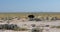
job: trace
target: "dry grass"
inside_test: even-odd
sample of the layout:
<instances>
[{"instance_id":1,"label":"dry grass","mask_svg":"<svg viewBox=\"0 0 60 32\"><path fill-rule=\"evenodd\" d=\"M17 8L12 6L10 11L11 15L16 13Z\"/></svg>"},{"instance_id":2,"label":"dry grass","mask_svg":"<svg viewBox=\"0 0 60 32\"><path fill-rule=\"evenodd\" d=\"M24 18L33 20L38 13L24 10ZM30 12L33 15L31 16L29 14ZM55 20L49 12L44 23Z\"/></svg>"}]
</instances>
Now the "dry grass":
<instances>
[{"instance_id":1,"label":"dry grass","mask_svg":"<svg viewBox=\"0 0 60 32\"><path fill-rule=\"evenodd\" d=\"M59 19L60 17L60 13L0 13L0 18L5 17L9 17L7 16L12 17L16 17L14 16L21 17L26 17L30 14L32 14L36 16L36 17L39 16L45 17L48 16L54 16L52 17L57 16Z\"/></svg>"}]
</instances>

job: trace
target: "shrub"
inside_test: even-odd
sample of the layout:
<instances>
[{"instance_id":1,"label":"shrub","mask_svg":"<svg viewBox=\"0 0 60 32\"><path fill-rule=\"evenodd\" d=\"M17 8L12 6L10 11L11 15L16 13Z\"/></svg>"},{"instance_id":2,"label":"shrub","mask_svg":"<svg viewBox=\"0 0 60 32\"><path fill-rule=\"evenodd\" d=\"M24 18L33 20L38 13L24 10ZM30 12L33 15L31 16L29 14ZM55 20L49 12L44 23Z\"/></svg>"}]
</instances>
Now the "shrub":
<instances>
[{"instance_id":1,"label":"shrub","mask_svg":"<svg viewBox=\"0 0 60 32\"><path fill-rule=\"evenodd\" d=\"M43 30L44 29L34 28L33 27L32 32L42 32Z\"/></svg>"},{"instance_id":2,"label":"shrub","mask_svg":"<svg viewBox=\"0 0 60 32\"><path fill-rule=\"evenodd\" d=\"M25 31L29 29L26 28L20 28L19 31Z\"/></svg>"},{"instance_id":3,"label":"shrub","mask_svg":"<svg viewBox=\"0 0 60 32\"><path fill-rule=\"evenodd\" d=\"M37 21L43 21L41 19L37 18L33 19Z\"/></svg>"},{"instance_id":4,"label":"shrub","mask_svg":"<svg viewBox=\"0 0 60 32\"><path fill-rule=\"evenodd\" d=\"M41 19L37 18L30 18L29 21L43 21Z\"/></svg>"},{"instance_id":5,"label":"shrub","mask_svg":"<svg viewBox=\"0 0 60 32\"><path fill-rule=\"evenodd\" d=\"M60 26L56 26L56 28L60 28Z\"/></svg>"},{"instance_id":6,"label":"shrub","mask_svg":"<svg viewBox=\"0 0 60 32\"><path fill-rule=\"evenodd\" d=\"M29 21L34 21L34 19L32 18L30 18Z\"/></svg>"},{"instance_id":7,"label":"shrub","mask_svg":"<svg viewBox=\"0 0 60 32\"><path fill-rule=\"evenodd\" d=\"M16 30L14 29L18 28L18 26L13 24L2 24L4 25L0 25L0 29L4 29L11 30Z\"/></svg>"},{"instance_id":8,"label":"shrub","mask_svg":"<svg viewBox=\"0 0 60 32\"><path fill-rule=\"evenodd\" d=\"M28 29L26 28L21 28L16 25L12 24L2 24L1 26L0 24L0 29L12 30L19 31L24 31Z\"/></svg>"},{"instance_id":9,"label":"shrub","mask_svg":"<svg viewBox=\"0 0 60 32\"><path fill-rule=\"evenodd\" d=\"M0 29L3 29L4 27L5 26L1 24L0 27Z\"/></svg>"},{"instance_id":10,"label":"shrub","mask_svg":"<svg viewBox=\"0 0 60 32\"><path fill-rule=\"evenodd\" d=\"M60 26L53 26L50 28L60 28Z\"/></svg>"},{"instance_id":11,"label":"shrub","mask_svg":"<svg viewBox=\"0 0 60 32\"><path fill-rule=\"evenodd\" d=\"M32 28L33 27L37 26L35 24L31 24Z\"/></svg>"}]
</instances>

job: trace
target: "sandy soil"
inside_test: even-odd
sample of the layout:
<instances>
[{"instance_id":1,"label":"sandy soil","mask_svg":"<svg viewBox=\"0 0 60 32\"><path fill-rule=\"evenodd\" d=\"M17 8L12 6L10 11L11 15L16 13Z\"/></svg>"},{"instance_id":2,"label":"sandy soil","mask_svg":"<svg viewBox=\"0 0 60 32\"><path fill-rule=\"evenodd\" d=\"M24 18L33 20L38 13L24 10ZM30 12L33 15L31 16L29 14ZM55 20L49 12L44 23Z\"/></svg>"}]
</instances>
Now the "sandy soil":
<instances>
[{"instance_id":1,"label":"sandy soil","mask_svg":"<svg viewBox=\"0 0 60 32\"><path fill-rule=\"evenodd\" d=\"M36 24L36 26L39 25L49 25L60 26L60 20L54 21L37 21L39 22L33 21L25 21L25 22L14 20L16 21L11 21L10 25L11 24L17 24L18 26L27 28L32 29L31 24ZM49 28L50 29L48 31L44 30L42 31L45 32L60 32L60 29L54 28ZM17 31L7 30L3 30L5 31L0 30L0 32L30 32L28 31ZM0 23L1 24L5 24L7 22L3 23ZM45 28L45 29L49 29L47 28ZM25 26L23 25L26 24Z\"/></svg>"}]
</instances>

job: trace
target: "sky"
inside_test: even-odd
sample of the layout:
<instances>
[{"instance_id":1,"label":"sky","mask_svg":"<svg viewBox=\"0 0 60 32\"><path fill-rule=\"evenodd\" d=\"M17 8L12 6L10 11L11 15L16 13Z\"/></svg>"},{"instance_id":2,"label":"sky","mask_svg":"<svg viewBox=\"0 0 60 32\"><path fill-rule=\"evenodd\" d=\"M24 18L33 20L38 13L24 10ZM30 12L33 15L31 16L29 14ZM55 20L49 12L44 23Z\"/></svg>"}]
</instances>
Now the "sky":
<instances>
[{"instance_id":1,"label":"sky","mask_svg":"<svg viewBox=\"0 0 60 32\"><path fill-rule=\"evenodd\" d=\"M60 12L60 0L0 0L0 12Z\"/></svg>"}]
</instances>

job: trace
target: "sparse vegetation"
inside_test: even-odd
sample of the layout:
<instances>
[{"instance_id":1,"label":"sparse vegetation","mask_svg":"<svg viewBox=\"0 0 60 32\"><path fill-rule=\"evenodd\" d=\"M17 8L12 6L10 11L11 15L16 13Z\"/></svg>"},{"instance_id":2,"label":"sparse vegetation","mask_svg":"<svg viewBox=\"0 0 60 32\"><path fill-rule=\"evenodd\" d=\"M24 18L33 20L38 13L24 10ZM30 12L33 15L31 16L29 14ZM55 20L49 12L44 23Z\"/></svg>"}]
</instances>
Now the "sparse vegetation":
<instances>
[{"instance_id":1,"label":"sparse vegetation","mask_svg":"<svg viewBox=\"0 0 60 32\"><path fill-rule=\"evenodd\" d=\"M60 28L60 26L53 26L50 28Z\"/></svg>"},{"instance_id":2,"label":"sparse vegetation","mask_svg":"<svg viewBox=\"0 0 60 32\"><path fill-rule=\"evenodd\" d=\"M0 29L11 30L20 31L24 31L29 29L26 28L21 28L16 25L12 24L2 24L4 25L0 25Z\"/></svg>"},{"instance_id":3,"label":"sparse vegetation","mask_svg":"<svg viewBox=\"0 0 60 32\"><path fill-rule=\"evenodd\" d=\"M32 28L33 27L37 26L35 24L31 24Z\"/></svg>"},{"instance_id":4,"label":"sparse vegetation","mask_svg":"<svg viewBox=\"0 0 60 32\"><path fill-rule=\"evenodd\" d=\"M37 18L33 19L36 21L43 21L41 19Z\"/></svg>"},{"instance_id":5,"label":"sparse vegetation","mask_svg":"<svg viewBox=\"0 0 60 32\"><path fill-rule=\"evenodd\" d=\"M49 16L52 16L52 15L48 15L48 14L45 15L45 14L34 14L34 16L28 16L28 14L20 14L20 13L19 14L17 13L17 14L6 14L6 15L4 14L0 16L1 18L0 20L12 20L11 22L16 20L15 19L17 20L19 20L24 17L30 20L29 21L42 21L43 20L45 21L46 19L45 19L47 15L49 17ZM0 25L0 29L5 29L5 30L24 31L28 30L27 28L18 27L17 25L14 25L14 24L4 24L4 25ZM31 25L32 27L34 27L34 29L32 29L32 32L42 32L43 29L35 28L37 26L34 24ZM58 17L59 18L60 16L56 16L56 17L53 15L53 17L52 17L53 19L51 19L51 20L56 20L57 18L56 17ZM51 28L60 28L60 26L52 26ZM41 18L37 18L38 16L43 16ZM45 27L49 27L49 25L47 25ZM7 23L10 23L10 21L7 22ZM47 20L50 20L47 18ZM55 17L54 19L53 17ZM40 28L41 26L39 26ZM44 27L43 25L42 27ZM11 19L14 19L14 20ZM30 18L30 17L32 17ZM15 16L16 16L16 17ZM15 17L15 18L14 18ZM27 17L28 17L28 18ZM36 18L35 18L36 17ZM45 18L44 18L45 17ZM25 20L24 20L25 21ZM2 21L1 21L2 22ZM17 22L17 21L16 21ZM26 24L25 25L26 25ZM37 27L38 27L38 26Z\"/></svg>"},{"instance_id":6,"label":"sparse vegetation","mask_svg":"<svg viewBox=\"0 0 60 32\"><path fill-rule=\"evenodd\" d=\"M18 28L18 26L13 24L2 24L1 26L0 24L0 29L4 29L11 30L16 30L14 29Z\"/></svg>"},{"instance_id":7,"label":"sparse vegetation","mask_svg":"<svg viewBox=\"0 0 60 32\"><path fill-rule=\"evenodd\" d=\"M56 17L60 18L60 13L56 14L58 13L43 13L39 12L41 13L0 13L0 18L9 17L7 16L12 17L13 17L17 16L18 18L18 16L22 18L25 16L25 17L29 17L27 16L32 14L36 17L40 16L44 17L53 16L51 17Z\"/></svg>"},{"instance_id":8,"label":"sparse vegetation","mask_svg":"<svg viewBox=\"0 0 60 32\"><path fill-rule=\"evenodd\" d=\"M43 30L44 29L34 28L33 27L32 32L42 32Z\"/></svg>"}]
</instances>

